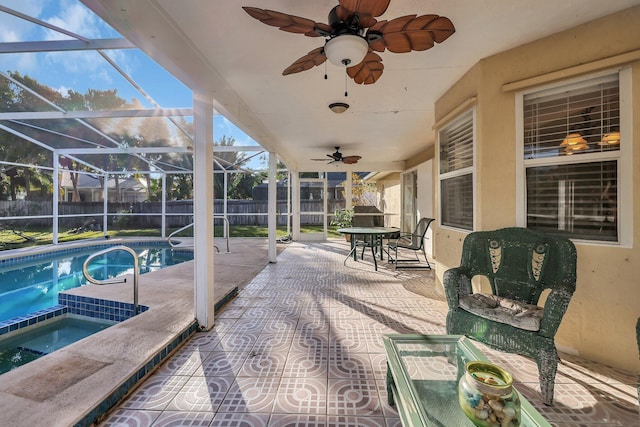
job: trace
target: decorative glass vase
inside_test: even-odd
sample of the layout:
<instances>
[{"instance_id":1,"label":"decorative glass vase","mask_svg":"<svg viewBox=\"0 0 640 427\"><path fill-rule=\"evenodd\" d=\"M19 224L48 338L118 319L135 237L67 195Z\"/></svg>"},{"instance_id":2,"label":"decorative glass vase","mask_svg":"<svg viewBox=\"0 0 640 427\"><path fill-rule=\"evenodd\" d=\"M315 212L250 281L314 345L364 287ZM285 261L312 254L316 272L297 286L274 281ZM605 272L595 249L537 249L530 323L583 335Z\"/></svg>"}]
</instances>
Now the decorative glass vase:
<instances>
[{"instance_id":1,"label":"decorative glass vase","mask_svg":"<svg viewBox=\"0 0 640 427\"><path fill-rule=\"evenodd\" d=\"M470 361L465 366L465 371L459 382L458 388L459 402L461 408L467 417L478 427L516 427L520 425L521 415L520 400L517 392L512 388L512 375L502 368L490 363L478 361Z\"/></svg>"}]
</instances>

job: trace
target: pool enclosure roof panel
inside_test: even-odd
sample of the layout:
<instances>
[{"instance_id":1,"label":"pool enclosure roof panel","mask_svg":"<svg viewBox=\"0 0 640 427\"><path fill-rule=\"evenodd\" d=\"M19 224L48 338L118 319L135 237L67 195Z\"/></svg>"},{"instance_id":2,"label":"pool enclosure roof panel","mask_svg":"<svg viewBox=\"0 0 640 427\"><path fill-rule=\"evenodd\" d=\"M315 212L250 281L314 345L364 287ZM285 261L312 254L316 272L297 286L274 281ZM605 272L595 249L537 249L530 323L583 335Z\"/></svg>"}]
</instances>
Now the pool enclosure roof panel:
<instances>
[{"instance_id":1,"label":"pool enclosure roof panel","mask_svg":"<svg viewBox=\"0 0 640 427\"><path fill-rule=\"evenodd\" d=\"M377 171L403 171L407 160L423 153L435 144L434 107L436 100L482 58L546 37L639 4L640 0L618 0L610 3L599 0L538 0L524 3L502 0L479 2L452 0L441 2L391 0L381 20L416 14L435 14L448 17L457 30L449 39L425 51L402 54L383 52L384 75L373 85L356 85L337 67L327 64L285 77L281 71L308 51L323 45L321 39L271 29L246 14L241 6L263 7L325 23L336 0L293 2L287 0L180 2L172 0L71 0L60 8L60 1L44 0L40 2L11 2L11 7L0 6L0 90L4 98L0 106L1 139L20 127L26 136L45 133L24 129L25 124L52 126L52 118L13 116L22 113L55 113L69 116L62 120L85 127L78 141L75 134L29 143L56 149L99 147L119 148L148 165L153 162L127 150L134 148L189 148L192 119L192 91L211 95L217 112L270 152L274 152L291 169L303 171L341 169L346 166L310 161L323 157L337 145L345 155L363 155L357 169ZM330 103L345 100L352 106L344 114L335 114L327 108ZM179 161L160 151L167 171L180 169ZM179 113L166 113L168 107ZM97 117L107 112L111 117Z\"/></svg>"}]
</instances>

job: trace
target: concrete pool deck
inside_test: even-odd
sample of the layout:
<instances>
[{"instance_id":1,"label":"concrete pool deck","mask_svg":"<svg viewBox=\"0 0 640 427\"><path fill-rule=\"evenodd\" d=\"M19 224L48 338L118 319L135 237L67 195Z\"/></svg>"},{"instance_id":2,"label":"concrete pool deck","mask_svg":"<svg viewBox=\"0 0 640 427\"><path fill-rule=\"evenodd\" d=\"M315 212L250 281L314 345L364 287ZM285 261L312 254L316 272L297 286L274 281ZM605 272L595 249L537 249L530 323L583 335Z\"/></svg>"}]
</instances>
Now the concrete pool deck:
<instances>
[{"instance_id":1,"label":"concrete pool deck","mask_svg":"<svg viewBox=\"0 0 640 427\"><path fill-rule=\"evenodd\" d=\"M126 393L124 389L141 370L149 367L147 375L160 364L148 360L156 355L169 353L179 346L180 340L189 336L194 330L193 298L193 260L139 277L139 304L151 307L147 311L96 334L0 376L0 410L3 426L45 425L85 425L95 407L115 393L120 397ZM215 297L216 303L247 283L268 263L268 245L266 239L231 239L231 253L224 253L225 242L215 240L222 252L215 255ZM133 299L132 279L128 278L127 283L101 286L89 285L66 292L77 295L129 302ZM109 243L126 243L126 241L113 241Z\"/></svg>"}]
</instances>

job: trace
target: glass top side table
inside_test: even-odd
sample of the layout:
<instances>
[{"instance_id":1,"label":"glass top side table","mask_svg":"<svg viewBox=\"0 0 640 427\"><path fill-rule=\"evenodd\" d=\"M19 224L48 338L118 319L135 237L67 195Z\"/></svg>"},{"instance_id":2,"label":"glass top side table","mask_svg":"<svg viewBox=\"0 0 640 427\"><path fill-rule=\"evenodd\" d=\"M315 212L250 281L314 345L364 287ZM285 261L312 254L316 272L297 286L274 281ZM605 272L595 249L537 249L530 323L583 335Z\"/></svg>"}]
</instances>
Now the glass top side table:
<instances>
[{"instance_id":1,"label":"glass top side table","mask_svg":"<svg viewBox=\"0 0 640 427\"><path fill-rule=\"evenodd\" d=\"M475 360L489 361L475 346L468 337L453 335L404 335L387 335L383 337L387 359L387 391L390 406L395 404L400 415L403 426L436 426L440 427L461 426L473 426L472 422L466 417L458 403L458 381L464 372L464 367L467 362ZM521 427L550 427L550 425L520 393L521 407Z\"/></svg>"}]
</instances>

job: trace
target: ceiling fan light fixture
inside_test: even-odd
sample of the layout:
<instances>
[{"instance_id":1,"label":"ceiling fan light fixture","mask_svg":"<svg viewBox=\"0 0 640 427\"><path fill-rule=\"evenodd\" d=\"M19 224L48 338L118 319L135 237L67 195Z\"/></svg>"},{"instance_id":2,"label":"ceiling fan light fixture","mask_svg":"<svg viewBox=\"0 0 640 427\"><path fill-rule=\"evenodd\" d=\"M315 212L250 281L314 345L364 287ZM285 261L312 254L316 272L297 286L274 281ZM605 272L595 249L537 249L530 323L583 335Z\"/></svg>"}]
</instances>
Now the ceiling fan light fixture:
<instances>
[{"instance_id":1,"label":"ceiling fan light fixture","mask_svg":"<svg viewBox=\"0 0 640 427\"><path fill-rule=\"evenodd\" d=\"M350 106L349 104L342 102L336 102L329 104L329 109L333 112L337 114L339 114L345 112Z\"/></svg>"},{"instance_id":2,"label":"ceiling fan light fixture","mask_svg":"<svg viewBox=\"0 0 640 427\"><path fill-rule=\"evenodd\" d=\"M600 142L598 142L598 145L603 146L614 145L618 145L620 142L620 132L616 131L608 133L605 134Z\"/></svg>"},{"instance_id":3,"label":"ceiling fan light fixture","mask_svg":"<svg viewBox=\"0 0 640 427\"><path fill-rule=\"evenodd\" d=\"M564 139L560 145L561 147L572 146L579 146L586 145L586 141L582 136L580 133L575 132L567 135Z\"/></svg>"},{"instance_id":4,"label":"ceiling fan light fixture","mask_svg":"<svg viewBox=\"0 0 640 427\"><path fill-rule=\"evenodd\" d=\"M368 51L368 42L361 36L354 34L341 34L330 39L325 43L324 50L326 56L332 64L339 66L353 66L362 62Z\"/></svg>"}]
</instances>

